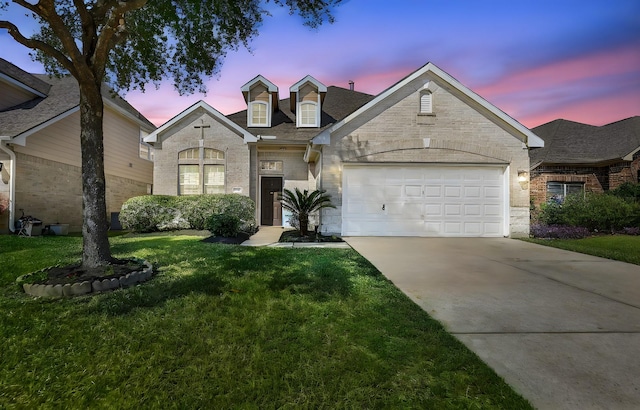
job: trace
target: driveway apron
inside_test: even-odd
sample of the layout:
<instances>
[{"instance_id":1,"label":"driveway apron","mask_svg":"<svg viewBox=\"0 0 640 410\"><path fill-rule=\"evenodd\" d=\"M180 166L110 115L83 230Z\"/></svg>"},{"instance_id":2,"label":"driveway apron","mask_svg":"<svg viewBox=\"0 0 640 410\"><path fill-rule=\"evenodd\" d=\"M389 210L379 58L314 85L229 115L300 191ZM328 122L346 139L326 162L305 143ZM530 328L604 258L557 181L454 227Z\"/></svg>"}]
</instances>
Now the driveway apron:
<instances>
[{"instance_id":1,"label":"driveway apron","mask_svg":"<svg viewBox=\"0 0 640 410\"><path fill-rule=\"evenodd\" d=\"M374 265L399 288L488 364L513 387L538 409L640 409L640 266L610 260L504 238L416 238L348 237L347 242Z\"/></svg>"}]
</instances>

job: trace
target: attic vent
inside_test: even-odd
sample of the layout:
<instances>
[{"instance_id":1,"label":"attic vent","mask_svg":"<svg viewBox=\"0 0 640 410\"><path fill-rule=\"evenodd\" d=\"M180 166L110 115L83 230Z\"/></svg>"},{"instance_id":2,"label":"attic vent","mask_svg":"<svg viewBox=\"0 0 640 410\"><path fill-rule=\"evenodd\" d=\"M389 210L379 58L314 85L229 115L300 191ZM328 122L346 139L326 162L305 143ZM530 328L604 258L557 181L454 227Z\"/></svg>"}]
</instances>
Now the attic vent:
<instances>
[{"instance_id":1,"label":"attic vent","mask_svg":"<svg viewBox=\"0 0 640 410\"><path fill-rule=\"evenodd\" d=\"M432 93L428 91L423 91L420 96L420 113L425 114L430 114L433 112L432 99Z\"/></svg>"}]
</instances>

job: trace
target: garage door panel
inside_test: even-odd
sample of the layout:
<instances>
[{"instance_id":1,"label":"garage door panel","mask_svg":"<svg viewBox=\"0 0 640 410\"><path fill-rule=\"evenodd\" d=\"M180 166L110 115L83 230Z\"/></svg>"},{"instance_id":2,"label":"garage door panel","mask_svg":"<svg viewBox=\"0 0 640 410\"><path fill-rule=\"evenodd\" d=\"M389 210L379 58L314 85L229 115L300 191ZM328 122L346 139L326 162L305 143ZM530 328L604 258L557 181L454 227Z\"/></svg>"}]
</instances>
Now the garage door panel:
<instances>
[{"instance_id":1,"label":"garage door panel","mask_svg":"<svg viewBox=\"0 0 640 410\"><path fill-rule=\"evenodd\" d=\"M464 166L381 166L344 167L343 190L343 235L402 236L502 236L506 223L504 211L504 167Z\"/></svg>"}]
</instances>

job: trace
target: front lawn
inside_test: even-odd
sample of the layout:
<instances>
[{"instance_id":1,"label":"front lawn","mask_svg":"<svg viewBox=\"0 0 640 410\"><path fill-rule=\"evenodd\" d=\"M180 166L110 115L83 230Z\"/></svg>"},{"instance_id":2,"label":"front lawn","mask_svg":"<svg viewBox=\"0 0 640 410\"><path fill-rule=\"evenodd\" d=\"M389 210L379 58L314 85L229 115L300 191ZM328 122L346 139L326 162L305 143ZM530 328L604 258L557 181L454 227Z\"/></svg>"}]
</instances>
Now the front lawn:
<instances>
[{"instance_id":1,"label":"front lawn","mask_svg":"<svg viewBox=\"0 0 640 410\"><path fill-rule=\"evenodd\" d=\"M640 236L616 235L604 235L600 236L595 236L582 239L527 239L528 241L540 244L592 255L640 265Z\"/></svg>"},{"instance_id":2,"label":"front lawn","mask_svg":"<svg viewBox=\"0 0 640 410\"><path fill-rule=\"evenodd\" d=\"M92 296L56 300L31 298L17 291L14 281L19 275L55 264L67 264L80 258L81 237L20 238L13 236L0 237L0 408L439 408L530 408L528 404L475 356L391 284L373 266L350 249L253 248L200 242L200 238L184 236L124 236L110 238L115 256L145 258L158 267L158 275L143 285Z\"/></svg>"}]
</instances>

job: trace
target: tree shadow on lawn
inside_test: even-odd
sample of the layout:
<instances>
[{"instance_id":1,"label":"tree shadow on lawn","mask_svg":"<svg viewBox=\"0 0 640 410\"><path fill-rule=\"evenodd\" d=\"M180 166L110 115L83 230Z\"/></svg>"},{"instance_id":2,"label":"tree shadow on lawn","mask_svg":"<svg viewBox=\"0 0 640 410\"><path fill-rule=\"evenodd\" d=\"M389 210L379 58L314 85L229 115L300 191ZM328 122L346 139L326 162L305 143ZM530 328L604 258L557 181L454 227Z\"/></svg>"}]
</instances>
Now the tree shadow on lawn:
<instances>
[{"instance_id":1,"label":"tree shadow on lawn","mask_svg":"<svg viewBox=\"0 0 640 410\"><path fill-rule=\"evenodd\" d=\"M361 260L344 250L334 249L309 249L253 248L196 242L189 244L188 256L182 248L176 253L173 244L180 247L180 242L150 239L135 242L135 254L148 260L154 265L155 276L149 281L139 285L92 297L97 298L90 304L90 310L111 315L124 315L138 308L149 308L164 304L169 300L197 294L219 297L236 293L269 292L278 297L279 293L305 295L317 301L324 301L335 297L344 298L351 296L352 286L351 277ZM113 249L117 252L131 251L125 246L114 245Z\"/></svg>"}]
</instances>

